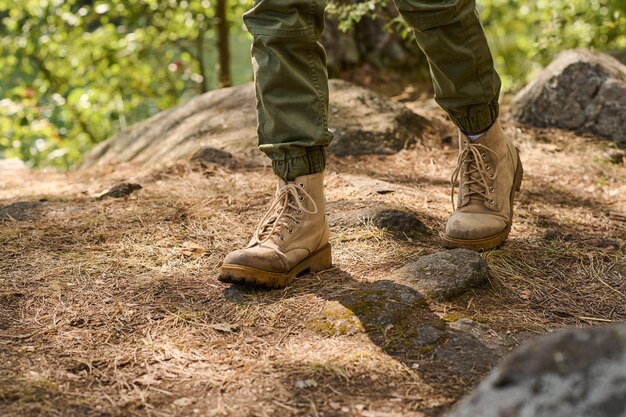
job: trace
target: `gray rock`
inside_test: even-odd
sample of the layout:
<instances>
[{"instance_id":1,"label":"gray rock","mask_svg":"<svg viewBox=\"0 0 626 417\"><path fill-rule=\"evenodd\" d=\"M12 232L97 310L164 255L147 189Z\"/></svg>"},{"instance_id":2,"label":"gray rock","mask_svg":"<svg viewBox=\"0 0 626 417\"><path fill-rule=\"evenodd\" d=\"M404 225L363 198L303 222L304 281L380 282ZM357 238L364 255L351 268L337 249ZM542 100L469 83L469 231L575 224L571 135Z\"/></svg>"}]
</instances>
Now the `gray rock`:
<instances>
[{"instance_id":1,"label":"gray rock","mask_svg":"<svg viewBox=\"0 0 626 417\"><path fill-rule=\"evenodd\" d=\"M423 296L418 292L408 287L386 280L381 280L374 283L367 287L358 289L341 298L340 303L349 309L366 323L383 329L390 325L396 325L411 315L412 310L424 308L427 304Z\"/></svg>"},{"instance_id":2,"label":"gray rock","mask_svg":"<svg viewBox=\"0 0 626 417\"><path fill-rule=\"evenodd\" d=\"M477 338L470 334L459 331L449 330L446 334L445 343L441 343L433 352L435 363L439 366L445 366L447 376L453 375L459 378L466 378L472 375L483 375L494 367L501 357L499 352L486 346Z\"/></svg>"},{"instance_id":3,"label":"gray rock","mask_svg":"<svg viewBox=\"0 0 626 417\"><path fill-rule=\"evenodd\" d=\"M414 262L407 264L394 274L393 280L414 288L430 298L440 301L449 300L464 293L470 289L485 284L488 280L489 268L484 259L476 252L464 249L456 249L437 253L423 257Z\"/></svg>"},{"instance_id":4,"label":"gray rock","mask_svg":"<svg viewBox=\"0 0 626 417\"><path fill-rule=\"evenodd\" d=\"M428 227L422 223L420 219L414 213L397 209L383 209L373 214L372 219L375 226L399 236L407 237L418 237L422 235L429 235L432 233Z\"/></svg>"},{"instance_id":5,"label":"gray rock","mask_svg":"<svg viewBox=\"0 0 626 417\"><path fill-rule=\"evenodd\" d=\"M213 159L221 150L218 160L224 162L223 156L230 153L236 160L252 164L267 164L267 158L257 148L257 137L256 102L253 83L235 87L215 90L194 98L174 108L161 112L147 120L136 124L118 135L101 143L85 156L83 167L131 162L146 166L156 165L177 160L188 160L203 148L215 149L208 158ZM426 128L437 122L427 120L404 105L378 95L364 88L339 80L331 80L329 84L330 92L330 127L336 135L328 151L337 155L386 154L397 152L418 141Z\"/></svg>"},{"instance_id":6,"label":"gray rock","mask_svg":"<svg viewBox=\"0 0 626 417\"><path fill-rule=\"evenodd\" d=\"M626 417L626 325L614 327L564 331L543 337L522 347L502 362L481 385L452 412L450 417Z\"/></svg>"},{"instance_id":7,"label":"gray rock","mask_svg":"<svg viewBox=\"0 0 626 417\"><path fill-rule=\"evenodd\" d=\"M190 159L192 163L193 162L214 164L223 165L229 165L233 163L233 155L230 153L213 147L205 146L207 147L202 147L195 152Z\"/></svg>"},{"instance_id":8,"label":"gray rock","mask_svg":"<svg viewBox=\"0 0 626 417\"><path fill-rule=\"evenodd\" d=\"M339 302L359 319L371 339L380 346L384 346L387 352L417 352L436 343L443 337L446 323L428 309L426 301L422 295L410 287L386 280L381 280L367 286L356 289L342 297Z\"/></svg>"},{"instance_id":9,"label":"gray rock","mask_svg":"<svg viewBox=\"0 0 626 417\"><path fill-rule=\"evenodd\" d=\"M626 67L609 55L580 49L566 51L562 53L515 97L511 110L514 118L521 122L538 127L553 127L590 132L626 145Z\"/></svg>"},{"instance_id":10,"label":"gray rock","mask_svg":"<svg viewBox=\"0 0 626 417\"><path fill-rule=\"evenodd\" d=\"M17 202L0 208L0 222L5 221L23 221L32 219L38 211L42 204L41 202Z\"/></svg>"},{"instance_id":11,"label":"gray rock","mask_svg":"<svg viewBox=\"0 0 626 417\"><path fill-rule=\"evenodd\" d=\"M367 205L363 207L352 208L342 207L338 210L334 210L334 205L330 205L331 210L330 221L330 225L334 227L340 227L351 228L366 224L371 224L380 229L389 232L395 237L402 240L416 239L433 234L430 228L421 221L415 213L400 209L381 202L370 201L368 202L362 202Z\"/></svg>"},{"instance_id":12,"label":"gray rock","mask_svg":"<svg viewBox=\"0 0 626 417\"><path fill-rule=\"evenodd\" d=\"M461 318L448 324L450 328L459 332L471 335L480 341L484 345L501 353L507 350L509 343L502 337L488 326L482 323L477 322L468 318Z\"/></svg>"},{"instance_id":13,"label":"gray rock","mask_svg":"<svg viewBox=\"0 0 626 417\"><path fill-rule=\"evenodd\" d=\"M106 198L122 198L128 196L137 190L142 189L141 185L134 183L119 183L107 191L97 197L98 200L102 200Z\"/></svg>"}]
</instances>

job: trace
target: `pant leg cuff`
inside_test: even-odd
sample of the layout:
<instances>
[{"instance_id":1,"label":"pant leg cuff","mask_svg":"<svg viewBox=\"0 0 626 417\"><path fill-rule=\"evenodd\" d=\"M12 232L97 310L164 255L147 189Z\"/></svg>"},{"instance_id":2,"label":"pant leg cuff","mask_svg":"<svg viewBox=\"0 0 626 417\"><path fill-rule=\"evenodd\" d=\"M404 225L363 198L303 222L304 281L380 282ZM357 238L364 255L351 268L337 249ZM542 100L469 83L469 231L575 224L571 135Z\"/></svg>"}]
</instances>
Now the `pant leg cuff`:
<instances>
[{"instance_id":1,"label":"pant leg cuff","mask_svg":"<svg viewBox=\"0 0 626 417\"><path fill-rule=\"evenodd\" d=\"M499 104L497 100L493 100L490 104L479 110L470 116L460 117L450 114L451 119L461 130L464 134L476 134L481 133L487 130L499 116Z\"/></svg>"},{"instance_id":2,"label":"pant leg cuff","mask_svg":"<svg viewBox=\"0 0 626 417\"><path fill-rule=\"evenodd\" d=\"M291 181L298 177L306 175L315 174L324 171L326 164L326 152L325 147L308 147L298 151L292 151L280 154L271 153L270 158L272 162L272 167L275 174L286 181Z\"/></svg>"}]
</instances>

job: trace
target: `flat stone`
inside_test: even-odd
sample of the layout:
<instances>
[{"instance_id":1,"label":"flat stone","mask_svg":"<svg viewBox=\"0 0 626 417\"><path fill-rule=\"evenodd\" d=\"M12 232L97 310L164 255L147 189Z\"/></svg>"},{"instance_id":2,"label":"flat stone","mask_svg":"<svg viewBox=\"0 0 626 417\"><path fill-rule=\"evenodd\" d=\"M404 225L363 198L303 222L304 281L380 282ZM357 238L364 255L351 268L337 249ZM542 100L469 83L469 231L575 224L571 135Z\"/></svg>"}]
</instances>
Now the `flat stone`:
<instances>
[{"instance_id":1,"label":"flat stone","mask_svg":"<svg viewBox=\"0 0 626 417\"><path fill-rule=\"evenodd\" d=\"M620 325L614 327L563 331L539 338L519 349L503 361L477 389L457 406L449 417L590 417L626 417L626 326Z\"/></svg>"},{"instance_id":2,"label":"flat stone","mask_svg":"<svg viewBox=\"0 0 626 417\"><path fill-rule=\"evenodd\" d=\"M436 343L443 336L445 329L445 322L430 311L422 294L410 287L386 280L381 280L367 286L359 288L342 297L339 302L359 319L364 329L372 340L380 346L385 346L385 350L391 352L412 352Z\"/></svg>"},{"instance_id":3,"label":"flat stone","mask_svg":"<svg viewBox=\"0 0 626 417\"><path fill-rule=\"evenodd\" d=\"M418 239L432 234L432 230L420 220L416 213L395 207L386 203L374 201L369 202L363 202L364 207L348 208L350 207L342 207L336 211L331 204L330 225L334 227L341 227L350 228L370 224L393 235L396 239L407 240Z\"/></svg>"},{"instance_id":4,"label":"flat stone","mask_svg":"<svg viewBox=\"0 0 626 417\"><path fill-rule=\"evenodd\" d=\"M481 256L476 252L464 249L455 249L437 253L423 257L414 262L408 264L401 268L391 277L394 281L402 283L415 289L430 298L440 301L447 301L466 292L470 289L485 284L488 280L489 269L487 264Z\"/></svg>"}]
</instances>

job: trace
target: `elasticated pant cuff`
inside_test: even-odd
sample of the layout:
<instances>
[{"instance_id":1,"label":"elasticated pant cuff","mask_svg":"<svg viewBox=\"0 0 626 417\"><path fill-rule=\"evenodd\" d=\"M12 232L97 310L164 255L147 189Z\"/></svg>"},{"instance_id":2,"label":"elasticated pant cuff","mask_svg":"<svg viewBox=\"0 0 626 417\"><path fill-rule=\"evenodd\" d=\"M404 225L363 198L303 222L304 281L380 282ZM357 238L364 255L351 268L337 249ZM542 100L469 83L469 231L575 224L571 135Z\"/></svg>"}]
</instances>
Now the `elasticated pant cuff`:
<instances>
[{"instance_id":1,"label":"elasticated pant cuff","mask_svg":"<svg viewBox=\"0 0 626 417\"><path fill-rule=\"evenodd\" d=\"M280 154L273 153L269 155L272 161L272 167L275 174L286 181L291 181L301 176L318 173L324 171L326 164L326 154L325 147L310 147L288 153Z\"/></svg>"},{"instance_id":2,"label":"elasticated pant cuff","mask_svg":"<svg viewBox=\"0 0 626 417\"><path fill-rule=\"evenodd\" d=\"M470 116L464 117L456 117L452 114L450 114L451 120L460 128L462 132L469 135L481 133L487 130L499 116L499 104L497 100L494 100L487 106Z\"/></svg>"}]
</instances>

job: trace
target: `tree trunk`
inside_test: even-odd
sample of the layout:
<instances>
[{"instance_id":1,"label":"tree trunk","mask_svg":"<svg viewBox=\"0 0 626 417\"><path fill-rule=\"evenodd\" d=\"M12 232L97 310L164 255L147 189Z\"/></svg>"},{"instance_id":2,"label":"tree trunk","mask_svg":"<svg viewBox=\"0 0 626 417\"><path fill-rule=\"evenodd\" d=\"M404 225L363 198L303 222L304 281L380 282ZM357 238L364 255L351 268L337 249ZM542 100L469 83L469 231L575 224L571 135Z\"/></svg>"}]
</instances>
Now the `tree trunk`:
<instances>
[{"instance_id":1,"label":"tree trunk","mask_svg":"<svg viewBox=\"0 0 626 417\"><path fill-rule=\"evenodd\" d=\"M232 82L230 72L230 64L229 23L227 17L227 0L217 0L216 5L217 35L218 63L218 71L220 87L228 87L232 85Z\"/></svg>"}]
</instances>

